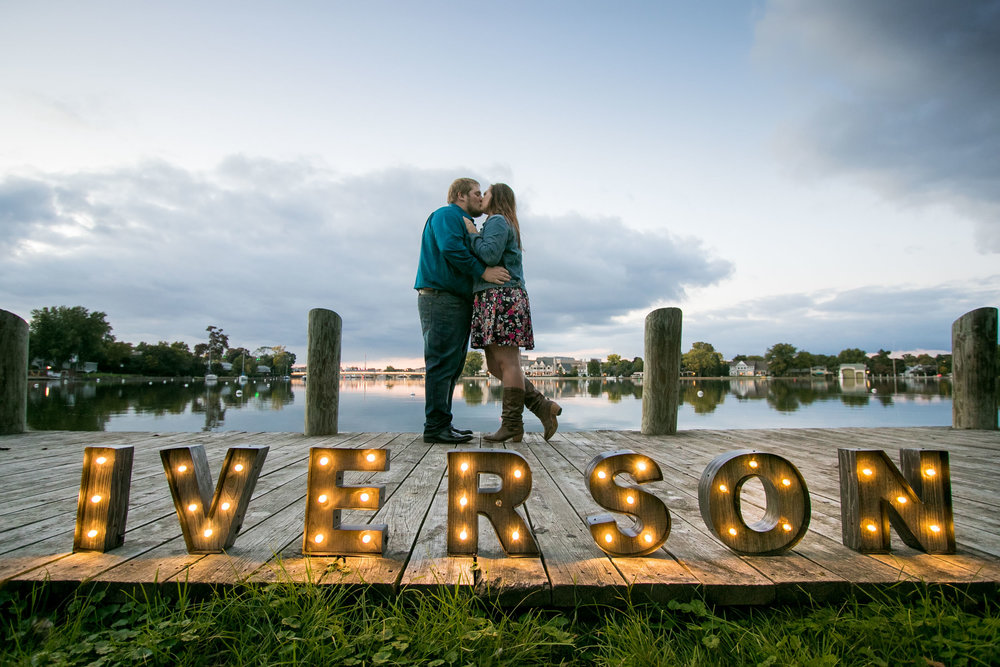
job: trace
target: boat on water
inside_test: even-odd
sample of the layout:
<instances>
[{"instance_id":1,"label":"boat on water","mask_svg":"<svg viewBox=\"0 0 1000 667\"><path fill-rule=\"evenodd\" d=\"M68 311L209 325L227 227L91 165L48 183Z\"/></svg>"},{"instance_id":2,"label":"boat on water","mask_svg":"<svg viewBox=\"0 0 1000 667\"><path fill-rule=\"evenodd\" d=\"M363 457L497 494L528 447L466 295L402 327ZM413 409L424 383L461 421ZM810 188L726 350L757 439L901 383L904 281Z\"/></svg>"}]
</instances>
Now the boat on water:
<instances>
[{"instance_id":1,"label":"boat on water","mask_svg":"<svg viewBox=\"0 0 1000 667\"><path fill-rule=\"evenodd\" d=\"M207 371L208 371L205 375L205 380L206 384L214 384L218 382L218 376L211 372L212 362L211 349L209 349L209 357L207 367Z\"/></svg>"}]
</instances>

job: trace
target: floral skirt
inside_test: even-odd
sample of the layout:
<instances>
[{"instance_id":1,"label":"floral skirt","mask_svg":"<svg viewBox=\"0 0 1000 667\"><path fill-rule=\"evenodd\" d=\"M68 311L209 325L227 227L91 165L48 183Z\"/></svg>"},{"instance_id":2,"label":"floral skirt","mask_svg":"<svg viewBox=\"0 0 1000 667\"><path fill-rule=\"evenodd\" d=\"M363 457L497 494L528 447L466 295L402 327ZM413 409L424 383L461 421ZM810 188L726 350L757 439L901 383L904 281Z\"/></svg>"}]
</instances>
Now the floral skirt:
<instances>
[{"instance_id":1,"label":"floral skirt","mask_svg":"<svg viewBox=\"0 0 1000 667\"><path fill-rule=\"evenodd\" d=\"M473 306L471 341L471 347L482 349L489 345L515 346L529 350L534 348L533 333L528 296L522 287L499 287L489 289L476 293Z\"/></svg>"}]
</instances>

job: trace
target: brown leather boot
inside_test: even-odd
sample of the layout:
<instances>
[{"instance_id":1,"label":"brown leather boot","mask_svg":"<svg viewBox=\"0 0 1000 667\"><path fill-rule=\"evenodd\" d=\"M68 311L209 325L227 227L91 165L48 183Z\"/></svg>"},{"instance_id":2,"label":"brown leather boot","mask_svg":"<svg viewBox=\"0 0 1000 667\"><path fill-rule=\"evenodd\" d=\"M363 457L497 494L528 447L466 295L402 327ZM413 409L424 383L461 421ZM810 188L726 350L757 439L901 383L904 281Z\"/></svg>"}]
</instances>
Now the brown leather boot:
<instances>
[{"instance_id":1,"label":"brown leather boot","mask_svg":"<svg viewBox=\"0 0 1000 667\"><path fill-rule=\"evenodd\" d=\"M521 442L524 434L522 415L524 406L525 389L511 387L503 387L503 394L501 420L501 428L493 434L483 436L483 440L493 442L501 442L511 439L515 442Z\"/></svg>"},{"instance_id":2,"label":"brown leather boot","mask_svg":"<svg viewBox=\"0 0 1000 667\"><path fill-rule=\"evenodd\" d=\"M557 416L561 414L562 408L555 402L547 398L536 389L529 380L525 379L525 394L524 405L541 420L544 430L543 438L547 441L555 434L558 428Z\"/></svg>"}]
</instances>

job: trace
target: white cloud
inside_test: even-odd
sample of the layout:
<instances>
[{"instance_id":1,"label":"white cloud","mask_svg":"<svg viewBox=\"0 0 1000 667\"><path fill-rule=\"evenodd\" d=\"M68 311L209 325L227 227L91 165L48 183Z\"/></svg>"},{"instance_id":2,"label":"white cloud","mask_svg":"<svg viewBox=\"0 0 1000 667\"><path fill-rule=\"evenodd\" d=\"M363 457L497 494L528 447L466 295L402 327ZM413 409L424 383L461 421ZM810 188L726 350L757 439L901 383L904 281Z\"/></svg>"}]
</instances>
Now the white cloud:
<instances>
[{"instance_id":1,"label":"white cloud","mask_svg":"<svg viewBox=\"0 0 1000 667\"><path fill-rule=\"evenodd\" d=\"M344 317L344 361L368 358L414 358L422 354L413 287L420 232L427 215L441 204L453 173L399 167L362 175L343 175L309 161L287 162L233 156L208 173L188 171L163 162L147 162L131 168L5 179L0 184L3 238L12 255L0 262L0 290L8 309L20 308L23 316L43 306L78 305L107 313L117 338L131 342L167 340L201 341L208 324L223 327L234 345L284 344L304 356L306 316L311 307L329 308ZM696 239L676 239L663 233L632 231L617 219L593 219L576 214L559 217L525 216L526 274L538 336L558 340L560 330L614 329L612 319L665 298L682 298L685 285L707 286L729 275L729 262L709 256Z\"/></svg>"},{"instance_id":2,"label":"white cloud","mask_svg":"<svg viewBox=\"0 0 1000 667\"><path fill-rule=\"evenodd\" d=\"M943 3L932 0L849 1L828 3L774 0L757 26L755 50L759 60L793 77L795 117L782 133L783 154L793 169L821 176L842 172L867 183L891 198L910 203L944 202L978 221L977 241L981 252L1000 252L1000 189L1000 87L995 83L1000 66L1000 2L979 0Z\"/></svg>"}]
</instances>

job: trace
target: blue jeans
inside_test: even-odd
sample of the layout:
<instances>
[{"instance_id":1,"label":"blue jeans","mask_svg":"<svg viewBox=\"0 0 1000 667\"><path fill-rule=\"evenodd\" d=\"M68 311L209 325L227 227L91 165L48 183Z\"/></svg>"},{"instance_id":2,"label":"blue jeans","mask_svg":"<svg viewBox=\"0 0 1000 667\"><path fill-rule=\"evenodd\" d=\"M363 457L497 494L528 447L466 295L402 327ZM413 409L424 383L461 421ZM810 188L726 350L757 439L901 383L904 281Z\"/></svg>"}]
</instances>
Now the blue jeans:
<instances>
[{"instance_id":1,"label":"blue jeans","mask_svg":"<svg viewBox=\"0 0 1000 667\"><path fill-rule=\"evenodd\" d=\"M425 374L425 414L424 433L433 433L451 428L452 420L452 398L455 386L462 373L467 355L471 324L472 306L471 301L447 292L438 291L430 294L418 294L418 307L424 343Z\"/></svg>"}]
</instances>

